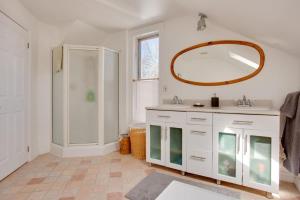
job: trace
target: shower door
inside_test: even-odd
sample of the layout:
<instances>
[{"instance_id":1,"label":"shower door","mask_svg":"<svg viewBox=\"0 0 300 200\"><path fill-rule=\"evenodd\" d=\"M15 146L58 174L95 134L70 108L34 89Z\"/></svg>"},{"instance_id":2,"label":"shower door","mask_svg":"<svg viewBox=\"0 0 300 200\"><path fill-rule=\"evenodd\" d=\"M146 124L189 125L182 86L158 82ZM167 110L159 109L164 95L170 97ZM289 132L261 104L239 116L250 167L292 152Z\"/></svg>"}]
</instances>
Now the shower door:
<instances>
[{"instance_id":1,"label":"shower door","mask_svg":"<svg viewBox=\"0 0 300 200\"><path fill-rule=\"evenodd\" d=\"M98 76L99 68L99 50L95 48L91 49L70 48L69 53L68 60L69 66L68 89L68 105L68 116L69 120L68 131L68 137L69 145L99 144L98 123L98 96L99 74Z\"/></svg>"},{"instance_id":2,"label":"shower door","mask_svg":"<svg viewBox=\"0 0 300 200\"><path fill-rule=\"evenodd\" d=\"M119 137L119 53L113 50L108 49L104 48L104 77L104 144L112 143L117 141Z\"/></svg>"}]
</instances>

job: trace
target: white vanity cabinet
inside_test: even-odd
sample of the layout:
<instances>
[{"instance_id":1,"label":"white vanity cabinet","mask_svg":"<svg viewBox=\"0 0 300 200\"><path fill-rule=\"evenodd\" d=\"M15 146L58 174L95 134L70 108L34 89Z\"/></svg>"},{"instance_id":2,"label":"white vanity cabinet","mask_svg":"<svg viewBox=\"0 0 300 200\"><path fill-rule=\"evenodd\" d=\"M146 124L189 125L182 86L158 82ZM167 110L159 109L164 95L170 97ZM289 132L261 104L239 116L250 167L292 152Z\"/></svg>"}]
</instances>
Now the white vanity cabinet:
<instances>
[{"instance_id":1,"label":"white vanity cabinet","mask_svg":"<svg viewBox=\"0 0 300 200\"><path fill-rule=\"evenodd\" d=\"M214 169L214 178L234 183L239 184L269 192L277 193L279 184L279 116L248 115L226 114L214 114L213 138L214 150L213 163Z\"/></svg>"},{"instance_id":2,"label":"white vanity cabinet","mask_svg":"<svg viewBox=\"0 0 300 200\"><path fill-rule=\"evenodd\" d=\"M188 110L173 111L148 109L147 114L146 155L147 162L165 166L195 174L213 178L221 181L225 181L265 191L269 193L278 193L279 187L279 113L265 112L250 113L236 114L228 113L228 110L221 110L211 109L210 113L208 109L194 111Z\"/></svg>"},{"instance_id":3,"label":"white vanity cabinet","mask_svg":"<svg viewBox=\"0 0 300 200\"><path fill-rule=\"evenodd\" d=\"M212 176L212 161L213 157L212 146L213 146L212 139L212 113L187 112L187 124L186 128L187 136L187 172L199 175L210 177Z\"/></svg>"},{"instance_id":4,"label":"white vanity cabinet","mask_svg":"<svg viewBox=\"0 0 300 200\"><path fill-rule=\"evenodd\" d=\"M147 111L147 118L146 151L146 162L157 164L184 171L182 172L186 171L186 138L185 130L186 112L154 111Z\"/></svg>"}]
</instances>

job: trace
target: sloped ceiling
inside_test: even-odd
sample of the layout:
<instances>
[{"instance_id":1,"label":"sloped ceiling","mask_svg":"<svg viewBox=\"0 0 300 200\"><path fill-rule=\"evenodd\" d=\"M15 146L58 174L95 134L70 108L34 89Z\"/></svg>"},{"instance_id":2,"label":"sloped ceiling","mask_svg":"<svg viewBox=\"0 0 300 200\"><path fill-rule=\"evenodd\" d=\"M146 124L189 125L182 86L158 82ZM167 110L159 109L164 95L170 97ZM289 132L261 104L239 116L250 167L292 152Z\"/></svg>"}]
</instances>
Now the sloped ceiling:
<instances>
[{"instance_id":1,"label":"sloped ceiling","mask_svg":"<svg viewBox=\"0 0 300 200\"><path fill-rule=\"evenodd\" d=\"M210 20L220 25L249 37L265 43L276 48L281 49L297 56L300 56L300 27L299 23L300 17L300 0L227 0L223 1L217 0L20 0L33 14L43 21L50 24L61 26L76 20L80 20L106 31L113 31L130 28L160 21L170 18L191 14L197 15L198 12L202 12L208 15Z\"/></svg>"}]
</instances>

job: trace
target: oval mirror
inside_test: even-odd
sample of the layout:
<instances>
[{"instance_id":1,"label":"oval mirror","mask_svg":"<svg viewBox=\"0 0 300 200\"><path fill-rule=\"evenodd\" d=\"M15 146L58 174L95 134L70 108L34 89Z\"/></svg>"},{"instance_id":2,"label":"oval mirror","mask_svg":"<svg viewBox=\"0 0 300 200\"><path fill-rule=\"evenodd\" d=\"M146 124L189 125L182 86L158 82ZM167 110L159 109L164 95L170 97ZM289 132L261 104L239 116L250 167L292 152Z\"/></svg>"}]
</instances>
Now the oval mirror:
<instances>
[{"instance_id":1,"label":"oval mirror","mask_svg":"<svg viewBox=\"0 0 300 200\"><path fill-rule=\"evenodd\" d=\"M228 40L223 40L221 41L215 41L199 44L185 49L176 54L172 60L171 65L171 72L175 79L190 84L202 86L213 86L231 84L243 81L251 78L258 74L262 69L264 65L265 57L263 49L256 44L244 41Z\"/></svg>"}]
</instances>

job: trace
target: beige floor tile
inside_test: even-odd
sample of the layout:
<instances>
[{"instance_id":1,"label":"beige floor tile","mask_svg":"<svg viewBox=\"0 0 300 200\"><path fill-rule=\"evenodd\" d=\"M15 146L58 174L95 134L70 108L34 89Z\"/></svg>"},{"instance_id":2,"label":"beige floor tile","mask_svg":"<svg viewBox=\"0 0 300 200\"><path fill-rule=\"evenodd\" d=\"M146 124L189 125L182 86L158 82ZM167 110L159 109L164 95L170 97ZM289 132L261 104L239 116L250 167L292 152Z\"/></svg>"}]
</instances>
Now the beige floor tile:
<instances>
[{"instance_id":1,"label":"beige floor tile","mask_svg":"<svg viewBox=\"0 0 300 200\"><path fill-rule=\"evenodd\" d=\"M121 155L116 152L108 155L78 158L59 158L49 154L42 155L31 162L26 164L14 173L0 182L0 200L33 200L37 199L50 200L68 199L85 200L90 200L127 199L123 196L129 191L145 177L154 172L159 172L186 179L210 185L216 185L215 180L193 175L181 176L179 171L157 166L149 167L145 161L136 160L131 155ZM241 200L257 200L266 199L263 192L252 190L248 190L240 186L236 186L232 184L225 184L220 186L241 193ZM293 184L281 182L279 195L281 200L300 200L300 193Z\"/></svg>"},{"instance_id":2,"label":"beige floor tile","mask_svg":"<svg viewBox=\"0 0 300 200\"><path fill-rule=\"evenodd\" d=\"M42 192L35 192L31 193L29 197L28 196L28 200L42 200L46 193L45 191L40 191Z\"/></svg>"}]
</instances>

